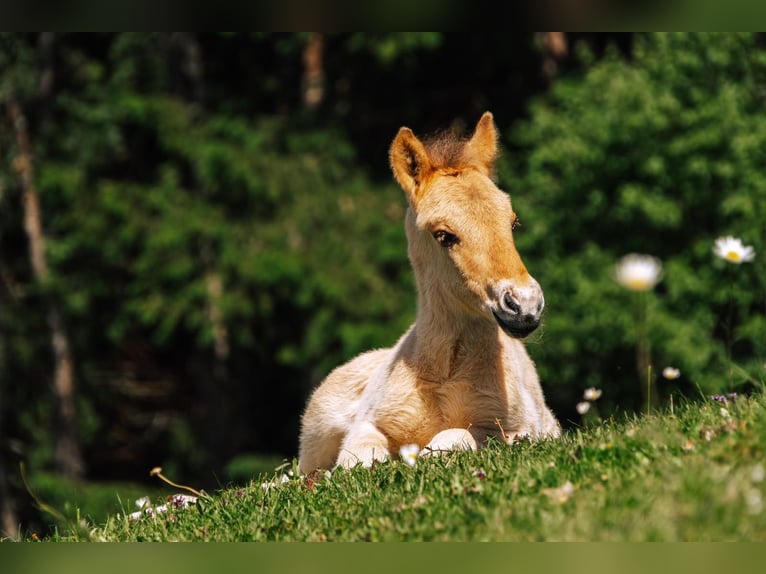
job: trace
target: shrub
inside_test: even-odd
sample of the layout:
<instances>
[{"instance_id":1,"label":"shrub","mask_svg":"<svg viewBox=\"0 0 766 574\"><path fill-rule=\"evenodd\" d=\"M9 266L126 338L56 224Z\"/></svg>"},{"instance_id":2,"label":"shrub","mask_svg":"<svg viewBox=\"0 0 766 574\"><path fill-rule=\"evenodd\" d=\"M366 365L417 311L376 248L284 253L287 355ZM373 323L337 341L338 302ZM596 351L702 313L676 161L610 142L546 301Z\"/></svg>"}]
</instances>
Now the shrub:
<instances>
[{"instance_id":1,"label":"shrub","mask_svg":"<svg viewBox=\"0 0 766 574\"><path fill-rule=\"evenodd\" d=\"M646 383L646 373L637 374L634 352L640 337L636 314L644 303L655 380L667 364L681 369L681 379L657 382L662 397L675 392L711 392L763 383L766 346L764 250L766 246L763 223L766 219L766 174L762 166L766 144L766 117L762 114L766 74L766 55L753 34L655 34L638 37L631 62L613 53L588 67L584 77L561 78L546 96L533 102L528 118L510 133L511 149L502 173L505 187L518 196L515 206L524 225L516 237L523 257L544 288L548 306L541 343L530 346L551 399L562 415L571 412L585 387L604 387L604 404L625 409L639 407L639 387ZM613 279L616 259L631 252L653 255L663 262L664 276L653 292L638 295L623 288ZM736 266L714 257L712 250L716 237L734 235L755 248L756 261Z\"/></svg>"}]
</instances>

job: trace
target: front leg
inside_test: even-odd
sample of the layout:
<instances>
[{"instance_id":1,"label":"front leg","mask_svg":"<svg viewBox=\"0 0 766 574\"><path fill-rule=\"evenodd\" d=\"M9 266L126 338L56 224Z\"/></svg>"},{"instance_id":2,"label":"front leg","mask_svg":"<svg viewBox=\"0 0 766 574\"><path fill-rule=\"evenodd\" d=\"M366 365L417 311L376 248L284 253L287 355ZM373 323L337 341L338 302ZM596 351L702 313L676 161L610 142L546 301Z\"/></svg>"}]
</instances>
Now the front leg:
<instances>
[{"instance_id":1,"label":"front leg","mask_svg":"<svg viewBox=\"0 0 766 574\"><path fill-rule=\"evenodd\" d=\"M427 456L439 454L445 452L459 450L471 450L475 451L479 448L477 442L473 435L466 429L458 428L450 428L437 433L421 451L419 456Z\"/></svg>"},{"instance_id":2,"label":"front leg","mask_svg":"<svg viewBox=\"0 0 766 574\"><path fill-rule=\"evenodd\" d=\"M349 431L342 444L338 458L336 462L336 467L350 468L360 463L368 469L376 461L381 462L389 458L388 441L385 435L370 422L356 422Z\"/></svg>"}]
</instances>

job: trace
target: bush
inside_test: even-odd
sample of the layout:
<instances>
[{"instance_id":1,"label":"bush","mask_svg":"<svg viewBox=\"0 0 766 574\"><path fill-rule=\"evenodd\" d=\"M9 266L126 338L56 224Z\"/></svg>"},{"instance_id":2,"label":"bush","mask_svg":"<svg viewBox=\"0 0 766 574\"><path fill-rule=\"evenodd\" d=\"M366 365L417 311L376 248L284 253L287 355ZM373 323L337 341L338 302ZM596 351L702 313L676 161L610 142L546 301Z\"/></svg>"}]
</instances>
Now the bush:
<instances>
[{"instance_id":1,"label":"bush","mask_svg":"<svg viewBox=\"0 0 766 574\"><path fill-rule=\"evenodd\" d=\"M625 409L638 408L647 373L637 374L635 351L641 335L636 323L644 304L653 366L652 376L664 398L675 392L706 393L763 384L766 346L764 250L766 246L763 223L766 219L766 174L762 166L766 144L766 118L762 113L766 74L766 56L752 34L656 34L637 38L633 59L627 62L614 53L591 65L584 77L562 78L547 95L532 104L529 117L512 131L503 177L505 188L519 195L515 205L523 225L516 238L529 269L542 283L548 305L542 337L530 347L555 408L568 417L586 386L604 387L604 406ZM656 288L643 296L620 287L613 278L616 259L630 252L649 254L662 260L665 274ZM756 261L736 266L714 257L712 249L717 236L734 235L755 248ZM657 376L668 364L681 369L681 378L669 382Z\"/></svg>"}]
</instances>

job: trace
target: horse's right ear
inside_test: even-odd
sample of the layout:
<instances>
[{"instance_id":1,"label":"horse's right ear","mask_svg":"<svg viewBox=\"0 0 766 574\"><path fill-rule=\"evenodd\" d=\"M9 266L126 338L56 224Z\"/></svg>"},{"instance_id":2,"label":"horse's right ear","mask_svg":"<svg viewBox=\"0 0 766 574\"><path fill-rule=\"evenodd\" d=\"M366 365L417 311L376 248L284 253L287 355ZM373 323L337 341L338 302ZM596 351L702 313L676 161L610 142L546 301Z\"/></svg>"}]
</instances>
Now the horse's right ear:
<instances>
[{"instance_id":1,"label":"horse's right ear","mask_svg":"<svg viewBox=\"0 0 766 574\"><path fill-rule=\"evenodd\" d=\"M432 165L424 145L414 134L410 128L402 127L392 143L389 153L390 164L395 178L399 184L407 194L410 202L414 207L422 196L424 188L422 184L432 171Z\"/></svg>"}]
</instances>

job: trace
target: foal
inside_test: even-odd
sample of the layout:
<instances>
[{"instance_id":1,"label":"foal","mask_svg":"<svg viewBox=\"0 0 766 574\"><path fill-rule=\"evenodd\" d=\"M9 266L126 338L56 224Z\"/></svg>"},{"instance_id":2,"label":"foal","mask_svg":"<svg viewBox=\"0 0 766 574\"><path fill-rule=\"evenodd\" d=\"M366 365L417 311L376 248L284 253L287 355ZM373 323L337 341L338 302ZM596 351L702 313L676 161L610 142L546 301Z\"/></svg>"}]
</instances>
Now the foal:
<instances>
[{"instance_id":1,"label":"foal","mask_svg":"<svg viewBox=\"0 0 766 574\"><path fill-rule=\"evenodd\" d=\"M537 328L544 306L543 292L535 279L528 273L514 245L512 232L516 219L508 196L493 183L493 170L498 148L493 116L486 111L469 140L446 136L424 143L408 128L402 126L390 147L390 161L394 176L410 203L405 222L409 256L417 282L418 306L416 321L392 348L370 351L333 370L312 395L302 419L299 460L300 472L383 461L405 444L415 443L424 449L421 453L462 448L477 449L491 436L511 443L515 437L554 437L560 434L559 424L545 403L536 370L520 340Z\"/></svg>"}]
</instances>

